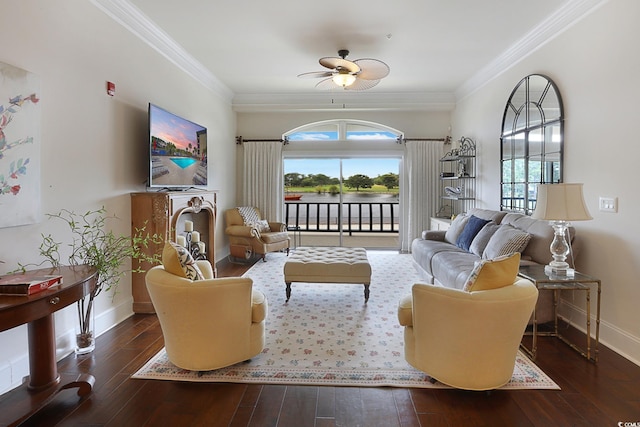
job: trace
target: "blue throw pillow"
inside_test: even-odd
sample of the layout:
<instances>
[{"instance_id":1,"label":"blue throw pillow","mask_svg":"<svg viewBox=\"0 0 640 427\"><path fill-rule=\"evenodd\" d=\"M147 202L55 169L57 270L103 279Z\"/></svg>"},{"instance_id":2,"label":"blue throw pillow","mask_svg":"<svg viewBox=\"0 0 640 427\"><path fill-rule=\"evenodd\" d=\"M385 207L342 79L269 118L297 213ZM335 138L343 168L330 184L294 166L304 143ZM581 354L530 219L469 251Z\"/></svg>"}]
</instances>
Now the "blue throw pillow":
<instances>
[{"instance_id":1,"label":"blue throw pillow","mask_svg":"<svg viewBox=\"0 0 640 427\"><path fill-rule=\"evenodd\" d=\"M476 217L472 215L469 219L462 232L456 241L456 245L468 252L474 238L478 233L490 220L486 220Z\"/></svg>"}]
</instances>

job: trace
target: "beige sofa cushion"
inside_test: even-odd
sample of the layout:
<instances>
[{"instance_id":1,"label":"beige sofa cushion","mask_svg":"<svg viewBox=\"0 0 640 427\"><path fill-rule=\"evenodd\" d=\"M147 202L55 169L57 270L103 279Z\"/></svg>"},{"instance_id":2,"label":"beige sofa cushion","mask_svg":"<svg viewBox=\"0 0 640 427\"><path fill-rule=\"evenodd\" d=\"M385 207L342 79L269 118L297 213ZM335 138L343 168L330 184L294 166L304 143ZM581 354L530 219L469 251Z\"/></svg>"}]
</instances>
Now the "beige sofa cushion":
<instances>
[{"instance_id":1,"label":"beige sofa cushion","mask_svg":"<svg viewBox=\"0 0 640 427\"><path fill-rule=\"evenodd\" d=\"M487 209L473 208L468 211L467 215L473 215L479 218L492 221L497 224L501 224L504 218L508 213L504 211L499 211Z\"/></svg>"},{"instance_id":2,"label":"beige sofa cushion","mask_svg":"<svg viewBox=\"0 0 640 427\"><path fill-rule=\"evenodd\" d=\"M270 232L262 233L261 236L262 240L267 244L281 242L286 240L289 238L288 234L285 230L284 232Z\"/></svg>"}]
</instances>

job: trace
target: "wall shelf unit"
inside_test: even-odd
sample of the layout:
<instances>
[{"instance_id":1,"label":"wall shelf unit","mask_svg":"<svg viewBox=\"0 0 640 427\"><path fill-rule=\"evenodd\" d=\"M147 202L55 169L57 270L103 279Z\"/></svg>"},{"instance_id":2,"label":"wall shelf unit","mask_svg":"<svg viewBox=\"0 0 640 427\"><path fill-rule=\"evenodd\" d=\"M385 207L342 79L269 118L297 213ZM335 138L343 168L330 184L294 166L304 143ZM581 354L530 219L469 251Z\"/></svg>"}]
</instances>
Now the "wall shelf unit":
<instances>
[{"instance_id":1,"label":"wall shelf unit","mask_svg":"<svg viewBox=\"0 0 640 427\"><path fill-rule=\"evenodd\" d=\"M435 217L438 218L450 218L460 213L465 212L475 206L476 186L476 144L471 138L463 137L456 143L456 147L444 155L440 160L440 172L439 176L440 184L440 205Z\"/></svg>"}]
</instances>

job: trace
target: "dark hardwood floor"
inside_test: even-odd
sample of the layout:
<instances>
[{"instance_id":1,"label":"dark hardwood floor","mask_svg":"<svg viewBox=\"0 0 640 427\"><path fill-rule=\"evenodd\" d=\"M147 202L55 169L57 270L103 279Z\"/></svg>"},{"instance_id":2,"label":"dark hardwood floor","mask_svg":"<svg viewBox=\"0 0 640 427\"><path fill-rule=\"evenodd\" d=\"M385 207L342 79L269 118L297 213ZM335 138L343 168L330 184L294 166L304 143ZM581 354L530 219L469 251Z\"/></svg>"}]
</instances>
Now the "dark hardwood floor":
<instances>
[{"instance_id":1,"label":"dark hardwood floor","mask_svg":"<svg viewBox=\"0 0 640 427\"><path fill-rule=\"evenodd\" d=\"M540 338L536 363L559 384L561 390L471 392L458 390L446 390L227 384L181 383L167 381L130 379L131 375L163 347L162 333L155 315L135 315L97 338L97 349L90 355L80 356L70 355L58 363L60 373L73 377L86 372L90 373L97 379L93 391L87 398L79 398L73 389L63 391L37 414L26 420L23 425L46 426L288 426L294 427L315 426L572 426L617 426L619 422L640 423L640 368L601 345L599 364L589 362L560 340L550 337ZM25 410L33 401L27 393L16 390L2 396L0 403ZM241 275L249 266L224 263L218 266L220 276ZM7 425L6 415L0 414L0 425Z\"/></svg>"}]
</instances>

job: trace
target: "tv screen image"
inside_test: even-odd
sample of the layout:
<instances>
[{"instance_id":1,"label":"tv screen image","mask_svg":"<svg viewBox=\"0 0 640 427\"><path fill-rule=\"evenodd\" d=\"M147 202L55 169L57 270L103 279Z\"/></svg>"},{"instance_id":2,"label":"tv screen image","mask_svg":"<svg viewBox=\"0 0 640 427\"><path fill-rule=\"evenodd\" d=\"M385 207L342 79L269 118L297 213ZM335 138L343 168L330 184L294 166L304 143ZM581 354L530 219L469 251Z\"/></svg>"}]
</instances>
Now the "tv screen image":
<instances>
[{"instance_id":1,"label":"tv screen image","mask_svg":"<svg viewBox=\"0 0 640 427\"><path fill-rule=\"evenodd\" d=\"M150 164L149 187L158 187L170 189L176 188L207 187L207 129L202 126L167 111L155 105L149 103L149 122Z\"/></svg>"}]
</instances>

